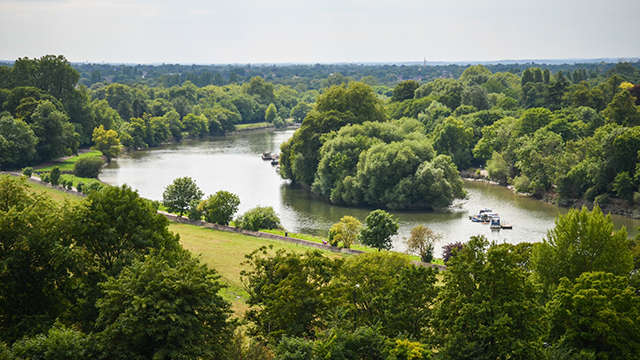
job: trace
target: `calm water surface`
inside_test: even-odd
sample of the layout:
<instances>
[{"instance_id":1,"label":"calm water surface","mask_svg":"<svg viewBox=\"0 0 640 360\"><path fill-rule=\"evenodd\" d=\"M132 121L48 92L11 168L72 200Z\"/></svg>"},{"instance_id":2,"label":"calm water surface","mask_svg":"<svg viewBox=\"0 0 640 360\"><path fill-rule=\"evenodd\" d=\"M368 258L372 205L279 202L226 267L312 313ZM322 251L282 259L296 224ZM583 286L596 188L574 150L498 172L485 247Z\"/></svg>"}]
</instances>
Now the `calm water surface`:
<instances>
[{"instance_id":1,"label":"calm water surface","mask_svg":"<svg viewBox=\"0 0 640 360\"><path fill-rule=\"evenodd\" d=\"M176 143L156 148L126 154L109 165L101 174L101 180L112 185L127 184L138 191L142 197L161 201L164 188L176 178L188 176L194 179L206 196L224 189L240 196L239 214L258 205L273 207L279 215L285 228L292 232L300 232L325 236L331 225L339 221L342 216L351 215L363 222L372 208L353 208L332 205L325 199L293 185L278 176L274 166L259 157L263 151L277 152L281 143L292 136L293 130L257 132ZM394 238L394 249L404 250L403 237L409 236L410 229L419 224L428 226L443 235L442 243L436 245L436 256L440 251L440 247L448 242L468 240L470 236L482 234L491 240L512 243L541 241L546 235L547 230L553 228L555 218L568 210L516 194L503 187L477 182L464 182L469 195L467 200L457 202L449 209L430 212L392 212L400 222L399 235ZM489 226L471 222L468 217L487 207L498 213L503 221L513 224L513 230L490 231ZM640 227L640 221L614 215L615 228L625 226L631 235L635 235L635 227Z\"/></svg>"}]
</instances>

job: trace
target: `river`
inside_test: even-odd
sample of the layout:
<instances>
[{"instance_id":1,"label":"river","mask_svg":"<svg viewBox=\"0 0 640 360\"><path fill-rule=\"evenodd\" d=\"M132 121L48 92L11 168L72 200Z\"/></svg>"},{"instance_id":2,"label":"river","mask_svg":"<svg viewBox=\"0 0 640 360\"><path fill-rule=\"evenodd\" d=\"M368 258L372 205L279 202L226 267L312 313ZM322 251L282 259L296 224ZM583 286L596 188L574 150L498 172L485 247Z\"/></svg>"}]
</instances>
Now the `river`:
<instances>
[{"instance_id":1,"label":"river","mask_svg":"<svg viewBox=\"0 0 640 360\"><path fill-rule=\"evenodd\" d=\"M100 176L101 180L111 185L127 184L138 191L142 197L161 201L164 188L176 178L188 176L194 179L206 196L223 189L238 195L240 199L239 214L258 205L272 206L279 215L285 228L289 231L325 236L331 225L339 221L342 216L351 215L363 222L372 208L354 208L333 205L325 199L293 185L279 177L274 166L259 157L263 151L278 152L280 144L292 136L293 130L242 133L199 140L189 140L125 154L105 168ZM422 224L442 234L442 241L436 245L436 256L440 255L442 245L456 241L466 242L472 235L484 235L491 241L514 243L542 241L549 229L553 228L555 217L569 210L516 194L504 187L480 182L465 181L465 187L469 194L468 199L454 203L449 209L429 212L392 211L400 225L399 234L393 238L394 249L401 251L405 249L403 240L414 226ZM485 208L490 208L499 214L503 222L510 222L513 226L513 230L490 231L489 226L471 222L468 217ZM617 229L625 225L630 235L636 235L635 227L640 227L640 221L614 215L613 220Z\"/></svg>"}]
</instances>

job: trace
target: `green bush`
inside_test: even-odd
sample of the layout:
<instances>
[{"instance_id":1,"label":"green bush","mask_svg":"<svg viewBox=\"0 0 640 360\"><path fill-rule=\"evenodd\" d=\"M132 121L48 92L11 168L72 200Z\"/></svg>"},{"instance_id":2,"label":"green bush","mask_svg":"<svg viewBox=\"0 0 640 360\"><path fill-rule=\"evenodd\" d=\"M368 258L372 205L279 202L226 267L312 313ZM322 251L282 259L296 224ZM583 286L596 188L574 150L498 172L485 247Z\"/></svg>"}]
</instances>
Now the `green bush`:
<instances>
[{"instance_id":1,"label":"green bush","mask_svg":"<svg viewBox=\"0 0 640 360\"><path fill-rule=\"evenodd\" d=\"M44 174L41 176L41 180L45 183L50 183L50 178L48 174Z\"/></svg>"},{"instance_id":2,"label":"green bush","mask_svg":"<svg viewBox=\"0 0 640 360\"><path fill-rule=\"evenodd\" d=\"M25 167L21 173L29 178L32 176L33 168L31 167Z\"/></svg>"},{"instance_id":3,"label":"green bush","mask_svg":"<svg viewBox=\"0 0 640 360\"><path fill-rule=\"evenodd\" d=\"M97 157L86 157L78 159L74 166L73 172L75 176L85 178L98 178L104 162L101 158Z\"/></svg>"},{"instance_id":4,"label":"green bush","mask_svg":"<svg viewBox=\"0 0 640 360\"><path fill-rule=\"evenodd\" d=\"M83 186L82 190L84 191L82 192L88 195L92 193L93 192L98 192L105 186L98 182L93 182L85 186Z\"/></svg>"},{"instance_id":5,"label":"green bush","mask_svg":"<svg viewBox=\"0 0 640 360\"><path fill-rule=\"evenodd\" d=\"M222 225L226 224L233 219L233 216L236 212L240 203L240 200L238 196L229 192L220 190L216 194L211 195L197 206L197 210L203 213L204 217L207 222L216 223Z\"/></svg>"},{"instance_id":6,"label":"green bush","mask_svg":"<svg viewBox=\"0 0 640 360\"><path fill-rule=\"evenodd\" d=\"M66 187L68 190L72 190L73 186L73 182L71 180L67 180L66 183Z\"/></svg>"},{"instance_id":7,"label":"green bush","mask_svg":"<svg viewBox=\"0 0 640 360\"><path fill-rule=\"evenodd\" d=\"M51 172L49 176L50 183L55 186L56 185L60 184L59 183L61 172L59 167L54 167Z\"/></svg>"},{"instance_id":8,"label":"green bush","mask_svg":"<svg viewBox=\"0 0 640 360\"><path fill-rule=\"evenodd\" d=\"M235 222L237 227L244 229L256 231L263 229L277 229L282 227L280 219L271 206L263 207L259 206L249 210L239 217Z\"/></svg>"},{"instance_id":9,"label":"green bush","mask_svg":"<svg viewBox=\"0 0 640 360\"><path fill-rule=\"evenodd\" d=\"M276 128L280 128L286 126L285 122L284 121L281 117L277 116L273 121L273 125L274 124Z\"/></svg>"},{"instance_id":10,"label":"green bush","mask_svg":"<svg viewBox=\"0 0 640 360\"><path fill-rule=\"evenodd\" d=\"M87 336L81 332L76 330L66 328L57 324L45 334L40 334L30 338L25 338L14 343L12 347L12 359L57 359L80 360L86 358L87 340Z\"/></svg>"},{"instance_id":11,"label":"green bush","mask_svg":"<svg viewBox=\"0 0 640 360\"><path fill-rule=\"evenodd\" d=\"M201 220L203 215L203 213L202 212L198 210L198 206L201 202L201 200L196 199L192 199L190 203L188 215L188 218L192 220Z\"/></svg>"},{"instance_id":12,"label":"green bush","mask_svg":"<svg viewBox=\"0 0 640 360\"><path fill-rule=\"evenodd\" d=\"M517 177L513 179L513 184L517 191L525 192L529 191L529 188L531 184L530 180L524 175Z\"/></svg>"},{"instance_id":13,"label":"green bush","mask_svg":"<svg viewBox=\"0 0 640 360\"><path fill-rule=\"evenodd\" d=\"M607 194L602 194L597 196L596 196L594 200L594 205L601 207L604 205L610 204L608 203L610 202L609 195Z\"/></svg>"},{"instance_id":14,"label":"green bush","mask_svg":"<svg viewBox=\"0 0 640 360\"><path fill-rule=\"evenodd\" d=\"M82 182L79 182L76 187L76 189L78 192L82 192L83 186L86 185Z\"/></svg>"}]
</instances>

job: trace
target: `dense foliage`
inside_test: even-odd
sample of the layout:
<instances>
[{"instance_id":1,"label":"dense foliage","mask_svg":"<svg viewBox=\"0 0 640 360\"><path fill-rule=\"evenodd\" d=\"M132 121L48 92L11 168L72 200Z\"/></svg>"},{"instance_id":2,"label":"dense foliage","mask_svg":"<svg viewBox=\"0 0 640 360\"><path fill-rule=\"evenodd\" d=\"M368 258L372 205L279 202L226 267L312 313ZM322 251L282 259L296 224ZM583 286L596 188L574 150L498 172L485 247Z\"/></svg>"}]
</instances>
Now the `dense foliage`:
<instances>
[{"instance_id":1,"label":"dense foliage","mask_svg":"<svg viewBox=\"0 0 640 360\"><path fill-rule=\"evenodd\" d=\"M204 193L199 188L193 179L189 177L183 177L181 178L176 178L172 184L168 185L163 193L163 205L171 212L177 212L180 217L186 212L190 210L193 201L199 203Z\"/></svg>"},{"instance_id":2,"label":"dense foliage","mask_svg":"<svg viewBox=\"0 0 640 360\"><path fill-rule=\"evenodd\" d=\"M639 142L636 138L640 121L640 103L637 98L640 71L631 63L618 63L604 74L577 68L567 73L532 67L519 74L511 72L493 72L481 65L467 67L458 79L444 78L420 84L412 80L400 82L386 106L386 114L392 121L388 122L376 112L376 103L365 100L367 91L374 95L374 89L356 82L336 86L321 93L316 100L316 109L310 112L292 138L282 146L281 175L309 187L337 204L368 205L391 208L428 208L445 206L464 194L456 183L458 169L486 166L491 178L504 184L511 183L520 191L569 203L576 200L598 201L602 206L610 195L631 202L640 185L637 171ZM359 89L361 105L356 112L343 104L356 101L352 91Z\"/></svg>"},{"instance_id":3,"label":"dense foliage","mask_svg":"<svg viewBox=\"0 0 640 360\"><path fill-rule=\"evenodd\" d=\"M157 212L153 206L128 187L106 187L90 193L87 198L77 205L56 203L46 196L34 194L21 180L3 175L0 179L0 331L0 343L11 345L13 359L135 358L140 359L198 357L222 359L229 339L233 331L233 323L229 321L230 304L218 295L221 288L216 272L207 268L179 246L177 236L168 231L168 220Z\"/></svg>"},{"instance_id":4,"label":"dense foliage","mask_svg":"<svg viewBox=\"0 0 640 360\"><path fill-rule=\"evenodd\" d=\"M638 270L638 240L628 240L624 230L613 232L611 218L600 211L572 211L560 217L542 244L491 244L483 237L473 237L465 244L451 244L447 268L442 277L436 268L413 265L401 254L384 251L349 257L326 256L317 251L297 253L263 247L248 255L241 274L246 293L246 330L251 340L233 335L234 323L230 321L230 305L220 294L219 276L179 247L177 236L167 231L168 219L156 213L156 208L126 186L97 189L77 205L55 203L43 195L34 195L20 179L3 176L0 185L0 355L8 359L63 358L134 358L138 359L199 358L271 358L271 350L277 359L367 358L374 359L541 359L610 358L633 359L639 350L638 323L640 300L631 282ZM393 229L393 220L382 211L372 211L365 229L381 227L379 239ZM417 248L430 252L429 239L438 236L418 227L411 233ZM343 220L344 235L356 239L361 225L347 218Z\"/></svg>"},{"instance_id":5,"label":"dense foliage","mask_svg":"<svg viewBox=\"0 0 640 360\"><path fill-rule=\"evenodd\" d=\"M235 225L240 228L255 231L262 229L278 229L282 228L281 220L275 210L270 206L261 207L260 205L247 211L235 220Z\"/></svg>"},{"instance_id":6,"label":"dense foliage","mask_svg":"<svg viewBox=\"0 0 640 360\"><path fill-rule=\"evenodd\" d=\"M0 163L3 169L17 168L75 152L80 145L101 150L108 160L118 155L119 146L136 149L184 138L218 134L233 130L236 124L271 121L280 127L283 119L292 118L305 123L282 148L281 173L285 177L307 186L338 204L367 205L391 208L435 207L448 205L455 197L464 196L450 178L457 170L485 166L491 178L537 196L545 196L570 205L585 200L606 206L609 197L617 197L631 204L640 184L636 173L640 94L638 63L520 64L423 66L357 65L226 66L140 65L71 64L63 57L50 55L37 59L22 58L0 68ZM400 120L406 116L425 125L419 128L404 118L401 133L391 128L372 133L358 126L365 123L389 126L385 120ZM414 154L420 157L421 163L404 162ZM402 170L397 174L380 173L392 167ZM432 165L417 168L427 161Z\"/></svg>"},{"instance_id":7,"label":"dense foliage","mask_svg":"<svg viewBox=\"0 0 640 360\"><path fill-rule=\"evenodd\" d=\"M546 284L544 264L537 264L536 248L550 247L548 243L515 245L490 243L482 236L472 237L467 243L456 246L444 272L441 286L435 286L437 273L434 269L409 265L407 259L392 253L366 253L353 258L331 260L316 252L297 254L263 248L247 256L250 269L242 274L250 296L248 318L254 326L251 333L276 346L276 356L281 359L321 359L334 352L346 359L355 359L354 351L372 352L371 359L427 358L448 359L575 359L590 358L631 359L636 356L640 343L637 319L640 299L629 281L635 271L627 265L616 274L584 266L591 263L601 263L598 268L620 268L614 259L629 259L632 253L630 240L603 240L606 246L597 245L599 229L616 239L620 233L610 233L611 219L597 210L571 213L559 219L556 227L548 236L563 236L571 245L583 241L594 249L568 247L577 253L558 260L567 264L556 268L560 281L552 290ZM598 249L603 253L600 260L591 261L580 257L589 256ZM423 236L422 231L416 230L416 237ZM582 268L580 275L574 271Z\"/></svg>"},{"instance_id":8,"label":"dense foliage","mask_svg":"<svg viewBox=\"0 0 640 360\"><path fill-rule=\"evenodd\" d=\"M202 213L206 221L222 225L226 225L232 220L234 215L237 211L240 201L239 197L232 193L226 191L220 190L199 203L197 207L197 210Z\"/></svg>"},{"instance_id":9,"label":"dense foliage","mask_svg":"<svg viewBox=\"0 0 640 360\"><path fill-rule=\"evenodd\" d=\"M75 176L85 178L98 178L104 164L103 160L98 157L85 157L77 160L74 165L73 172Z\"/></svg>"}]
</instances>

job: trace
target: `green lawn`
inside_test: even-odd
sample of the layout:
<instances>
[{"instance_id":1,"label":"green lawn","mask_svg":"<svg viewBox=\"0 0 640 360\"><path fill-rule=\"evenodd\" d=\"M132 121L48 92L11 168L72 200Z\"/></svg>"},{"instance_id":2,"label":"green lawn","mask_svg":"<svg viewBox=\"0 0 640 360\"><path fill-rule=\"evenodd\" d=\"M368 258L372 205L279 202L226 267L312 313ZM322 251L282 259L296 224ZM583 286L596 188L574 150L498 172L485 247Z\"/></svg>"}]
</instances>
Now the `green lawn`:
<instances>
[{"instance_id":1,"label":"green lawn","mask_svg":"<svg viewBox=\"0 0 640 360\"><path fill-rule=\"evenodd\" d=\"M37 172L50 172L55 166L59 167L61 171L67 170L72 171L75 164L79 159L89 157L102 157L102 152L95 150L94 150L81 154L77 156L73 156L67 159L60 163L37 169L34 169L34 173Z\"/></svg>"},{"instance_id":2,"label":"green lawn","mask_svg":"<svg viewBox=\"0 0 640 360\"><path fill-rule=\"evenodd\" d=\"M256 129L274 127L273 124L265 122L262 122L258 123L244 124L236 125L236 130Z\"/></svg>"},{"instance_id":3,"label":"green lawn","mask_svg":"<svg viewBox=\"0 0 640 360\"><path fill-rule=\"evenodd\" d=\"M324 238L312 235L288 232L288 236L297 239L305 240L314 242L321 243ZM364 245L358 244L353 244L351 248L357 250L368 252L374 252L379 251L375 248L372 248ZM259 231L274 234L284 236L284 230L274 229L270 230L261 230ZM420 260L420 257L416 255L402 254L411 260ZM444 265L444 261L441 259L433 259L432 263L442 265Z\"/></svg>"},{"instance_id":4,"label":"green lawn","mask_svg":"<svg viewBox=\"0 0 640 360\"><path fill-rule=\"evenodd\" d=\"M52 198L53 200L58 202L69 201L72 203L77 203L81 201L83 197L71 194L51 188L46 186L31 182L32 181L27 181L26 184L31 187L34 191L38 193L42 193L46 194Z\"/></svg>"},{"instance_id":5,"label":"green lawn","mask_svg":"<svg viewBox=\"0 0 640 360\"><path fill-rule=\"evenodd\" d=\"M95 150L93 150L88 152L75 156L69 158L63 161L58 164L51 165L41 168L33 170L33 174L37 176L41 176L46 173L50 173L53 168L57 166L59 167L61 171L73 171L74 166L77 161L82 158L93 157L102 157L102 152ZM79 182L83 182L85 186L93 182L100 182L96 179L75 177L77 176L70 174L62 174L59 180L69 181L73 181L73 187L76 188Z\"/></svg>"},{"instance_id":6,"label":"green lawn","mask_svg":"<svg viewBox=\"0 0 640 360\"><path fill-rule=\"evenodd\" d=\"M248 266L240 264L245 260L244 255L250 253L259 247L272 245L274 250L281 249L297 252L303 252L316 249L297 245L282 241L260 238L184 224L171 223L170 230L180 235L180 241L183 247L201 258L209 267L217 270L221 276L221 280L229 286L226 290L226 297L233 302L234 311L239 314L245 313L247 307L244 301L247 295L240 279L240 272ZM344 254L325 251L325 255L331 257L350 256Z\"/></svg>"}]
</instances>

